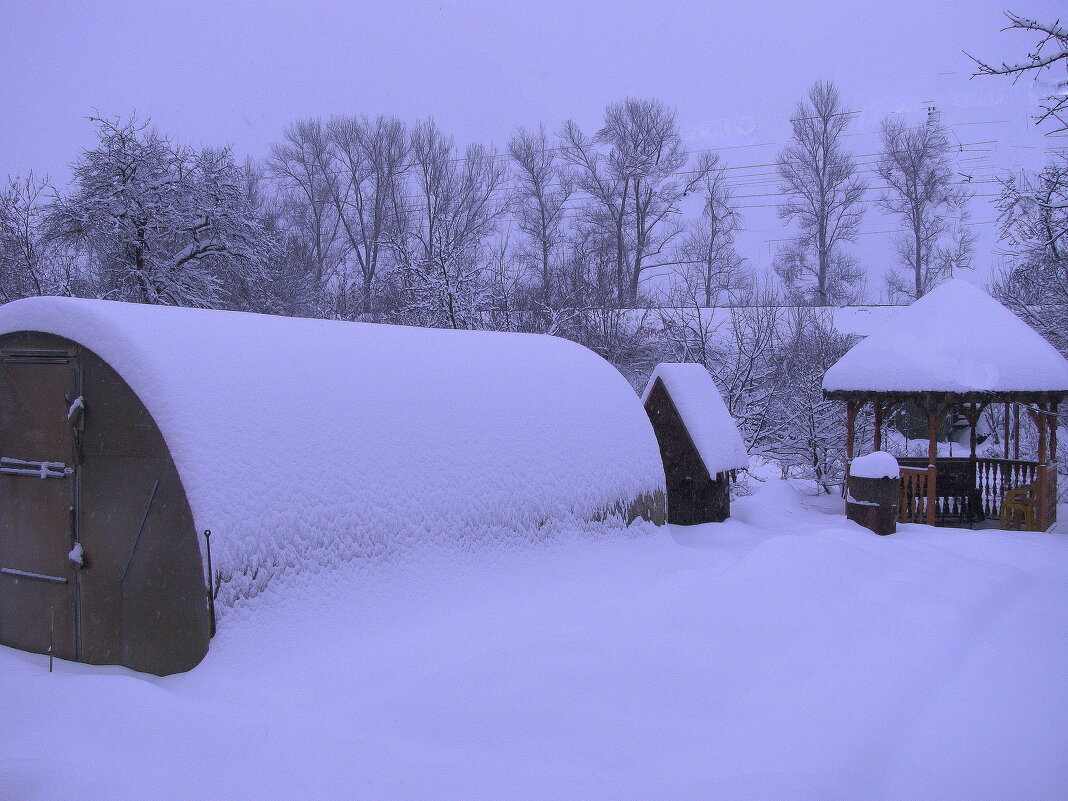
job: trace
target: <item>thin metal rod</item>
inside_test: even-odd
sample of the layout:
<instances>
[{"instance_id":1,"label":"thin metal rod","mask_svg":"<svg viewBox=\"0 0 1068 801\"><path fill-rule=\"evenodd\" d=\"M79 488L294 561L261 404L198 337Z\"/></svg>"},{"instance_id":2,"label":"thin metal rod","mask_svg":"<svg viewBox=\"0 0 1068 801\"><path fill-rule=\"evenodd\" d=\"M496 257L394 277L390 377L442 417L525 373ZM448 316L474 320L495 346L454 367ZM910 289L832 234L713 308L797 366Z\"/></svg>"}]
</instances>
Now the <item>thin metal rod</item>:
<instances>
[{"instance_id":1,"label":"thin metal rod","mask_svg":"<svg viewBox=\"0 0 1068 801\"><path fill-rule=\"evenodd\" d=\"M159 485L159 480L155 479L150 494L143 513L139 527L120 578L120 583L124 582L135 555L139 542L146 524L152 503Z\"/></svg>"},{"instance_id":2,"label":"thin metal rod","mask_svg":"<svg viewBox=\"0 0 1068 801\"><path fill-rule=\"evenodd\" d=\"M208 574L207 592L210 616L210 637L214 637L216 630L216 618L214 584L214 577L212 565L210 539L212 533L210 529L205 529L204 534L206 542L206 547Z\"/></svg>"},{"instance_id":3,"label":"thin metal rod","mask_svg":"<svg viewBox=\"0 0 1068 801\"><path fill-rule=\"evenodd\" d=\"M68 584L68 578L25 571L9 568L0 568L0 574L12 576L18 578L26 578L45 581L55 583Z\"/></svg>"}]
</instances>

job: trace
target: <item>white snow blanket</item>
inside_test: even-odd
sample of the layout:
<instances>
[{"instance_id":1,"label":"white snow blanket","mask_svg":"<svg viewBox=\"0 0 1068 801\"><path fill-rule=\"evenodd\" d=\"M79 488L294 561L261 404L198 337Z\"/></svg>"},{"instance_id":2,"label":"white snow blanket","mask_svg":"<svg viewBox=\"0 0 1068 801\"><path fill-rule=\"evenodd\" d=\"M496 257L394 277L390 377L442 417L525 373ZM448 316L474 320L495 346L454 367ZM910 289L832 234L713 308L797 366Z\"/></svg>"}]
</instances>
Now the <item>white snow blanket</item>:
<instances>
[{"instance_id":1,"label":"white snow blanket","mask_svg":"<svg viewBox=\"0 0 1068 801\"><path fill-rule=\"evenodd\" d=\"M13 801L247 801L363 799L397 801L863 801L1056 801L1068 797L1068 703L1068 537L1062 534L959 530L902 524L897 534L882 538L845 519L838 496L800 497L774 477L732 503L732 518L722 523L654 529L650 537L602 537L461 554L445 563L358 565L304 578L302 593L275 588L224 618L205 661L192 672L160 678L117 668L59 662L49 675L47 657L0 647L0 798Z\"/></svg>"},{"instance_id":2,"label":"white snow blanket","mask_svg":"<svg viewBox=\"0 0 1068 801\"><path fill-rule=\"evenodd\" d=\"M898 478L900 474L899 464L893 455L885 451L877 451L854 458L850 463L850 475L855 477L876 479L883 478Z\"/></svg>"},{"instance_id":3,"label":"white snow blanket","mask_svg":"<svg viewBox=\"0 0 1068 801\"><path fill-rule=\"evenodd\" d=\"M825 390L990 392L997 391L1068 391L1068 362L1052 345L1004 306L968 282L958 279L946 282L878 326L827 371L823 384Z\"/></svg>"},{"instance_id":4,"label":"white snow blanket","mask_svg":"<svg viewBox=\"0 0 1068 801\"><path fill-rule=\"evenodd\" d=\"M64 298L31 298L0 306L0 334L28 329L64 336L95 352L123 377L144 403L163 433L184 485L198 531L211 528L214 565L228 579L219 597L225 602L255 593L274 575L422 544L537 536L553 523L623 514L632 501L664 490L664 473L652 426L626 379L607 362L579 344L550 336L424 329ZM83 400L91 415L91 390Z\"/></svg>"},{"instance_id":5,"label":"white snow blanket","mask_svg":"<svg viewBox=\"0 0 1068 801\"><path fill-rule=\"evenodd\" d=\"M749 463L747 450L735 423L727 408L711 375L703 365L691 363L661 363L654 370L643 393L642 402L646 401L657 380L662 381L707 469L712 476L724 471L746 468Z\"/></svg>"}]
</instances>

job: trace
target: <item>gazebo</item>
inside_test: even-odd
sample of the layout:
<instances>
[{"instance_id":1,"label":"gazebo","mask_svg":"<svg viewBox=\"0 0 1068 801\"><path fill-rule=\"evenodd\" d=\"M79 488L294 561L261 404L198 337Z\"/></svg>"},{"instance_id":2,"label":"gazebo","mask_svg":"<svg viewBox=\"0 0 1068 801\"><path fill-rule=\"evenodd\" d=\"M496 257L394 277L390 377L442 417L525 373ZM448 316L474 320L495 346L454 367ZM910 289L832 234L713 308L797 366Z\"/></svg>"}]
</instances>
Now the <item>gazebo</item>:
<instances>
[{"instance_id":1,"label":"gazebo","mask_svg":"<svg viewBox=\"0 0 1068 801\"><path fill-rule=\"evenodd\" d=\"M823 384L825 398L846 402L846 465L854 457L856 418L869 403L873 405L875 450L882 450L884 424L891 412L910 402L926 420L928 456L902 459L898 522L925 522L931 525L961 525L996 519L1003 528L1020 527L1043 532L1056 522L1057 486L1057 406L1068 393L1068 362L1052 345L1000 303L964 280L950 280L902 310L850 350L826 372ZM1003 453L995 458L977 455L977 425L984 410L992 404L1004 404ZM939 456L936 436L948 414L958 412L971 428L968 456ZM1019 423L1022 409L1037 430L1036 460L1020 459Z\"/></svg>"}]
</instances>

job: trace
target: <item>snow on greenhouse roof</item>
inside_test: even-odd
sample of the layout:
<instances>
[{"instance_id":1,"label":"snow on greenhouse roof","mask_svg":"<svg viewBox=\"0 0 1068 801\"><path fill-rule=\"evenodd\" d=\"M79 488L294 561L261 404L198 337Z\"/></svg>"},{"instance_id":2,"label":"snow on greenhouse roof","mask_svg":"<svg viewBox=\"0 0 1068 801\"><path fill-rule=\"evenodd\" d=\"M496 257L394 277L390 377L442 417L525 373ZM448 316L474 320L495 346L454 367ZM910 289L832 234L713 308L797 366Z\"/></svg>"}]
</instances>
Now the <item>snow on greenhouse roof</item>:
<instances>
[{"instance_id":1,"label":"snow on greenhouse roof","mask_svg":"<svg viewBox=\"0 0 1068 801\"><path fill-rule=\"evenodd\" d=\"M643 404L647 399L657 379L661 380L682 420L706 468L713 477L720 472L748 467L748 454L735 422L728 410L711 375L703 365L691 363L661 363L656 368L650 378L642 397Z\"/></svg>"},{"instance_id":2,"label":"snow on greenhouse roof","mask_svg":"<svg viewBox=\"0 0 1068 801\"><path fill-rule=\"evenodd\" d=\"M892 317L844 355L825 375L823 389L833 391L915 392L920 391L969 392L993 392L1068 391L1068 361L1038 333L986 293L963 280L954 279L938 287Z\"/></svg>"},{"instance_id":3,"label":"snow on greenhouse roof","mask_svg":"<svg viewBox=\"0 0 1068 801\"><path fill-rule=\"evenodd\" d=\"M536 531L548 521L589 520L617 511L664 488L663 468L650 422L624 376L593 352L568 340L538 335L425 329L66 298L29 298L0 306L0 332L37 331L66 337L96 353L127 381L159 425L182 480L198 530L211 529L215 566L236 578L220 597L253 595L275 571L329 564L382 551L459 538L470 541Z\"/></svg>"}]
</instances>

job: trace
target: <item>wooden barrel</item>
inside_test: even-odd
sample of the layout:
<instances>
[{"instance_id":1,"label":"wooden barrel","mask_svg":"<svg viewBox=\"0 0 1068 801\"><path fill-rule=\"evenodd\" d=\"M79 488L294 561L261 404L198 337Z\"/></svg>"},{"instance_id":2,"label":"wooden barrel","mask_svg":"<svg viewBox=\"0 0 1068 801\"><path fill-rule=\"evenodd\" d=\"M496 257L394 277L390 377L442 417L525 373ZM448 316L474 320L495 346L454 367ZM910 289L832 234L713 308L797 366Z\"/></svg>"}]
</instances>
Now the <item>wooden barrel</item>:
<instances>
[{"instance_id":1,"label":"wooden barrel","mask_svg":"<svg viewBox=\"0 0 1068 801\"><path fill-rule=\"evenodd\" d=\"M900 478L870 478L850 476L846 501L846 517L880 535L896 533Z\"/></svg>"}]
</instances>

